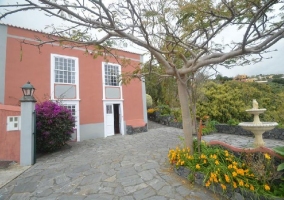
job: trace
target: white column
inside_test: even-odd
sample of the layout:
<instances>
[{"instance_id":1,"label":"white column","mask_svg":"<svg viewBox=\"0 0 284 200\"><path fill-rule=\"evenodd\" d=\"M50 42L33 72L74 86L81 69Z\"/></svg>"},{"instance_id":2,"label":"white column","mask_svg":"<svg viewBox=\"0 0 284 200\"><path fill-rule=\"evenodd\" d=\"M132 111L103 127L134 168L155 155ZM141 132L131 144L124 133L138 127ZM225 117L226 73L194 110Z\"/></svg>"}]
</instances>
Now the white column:
<instances>
[{"instance_id":1,"label":"white column","mask_svg":"<svg viewBox=\"0 0 284 200\"><path fill-rule=\"evenodd\" d=\"M33 165L34 163L34 134L33 136L34 130L34 122L33 113L35 109L35 100L27 100L23 99L21 99L21 127L20 148L20 165L24 166Z\"/></svg>"}]
</instances>

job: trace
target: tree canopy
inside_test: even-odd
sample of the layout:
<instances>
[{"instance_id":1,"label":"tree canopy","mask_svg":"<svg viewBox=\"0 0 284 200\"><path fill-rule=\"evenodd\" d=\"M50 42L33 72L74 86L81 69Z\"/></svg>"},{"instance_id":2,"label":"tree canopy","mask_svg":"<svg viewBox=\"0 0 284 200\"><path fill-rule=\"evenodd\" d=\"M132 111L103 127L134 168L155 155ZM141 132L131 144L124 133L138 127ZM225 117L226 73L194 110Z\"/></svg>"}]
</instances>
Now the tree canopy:
<instances>
[{"instance_id":1,"label":"tree canopy","mask_svg":"<svg viewBox=\"0 0 284 200\"><path fill-rule=\"evenodd\" d=\"M38 45L59 41L63 44L70 42L74 46L92 46L96 49L110 47L120 40L127 40L147 50L150 55L149 68L157 66L162 67L165 74L176 77L179 99L181 105L186 146L192 146L192 134L195 129L192 114L188 107L190 100L191 92L188 88L188 83L194 76L197 71L204 67L219 65L230 67L236 65L243 65L259 61L263 58L263 53L284 37L283 0L165 0L118 0L114 1L92 0L24 0L23 3L18 3L14 5L0 5L5 11L1 13L0 20L16 12L38 9L50 16L54 16L66 21L67 27L54 27L45 41L40 40ZM103 36L98 38L90 32L94 30L103 32ZM223 37L231 37L231 43L224 43L219 39ZM226 34L228 29L238 32L235 36ZM140 76L140 70L134 72L134 76ZM259 57L248 57L253 54Z\"/></svg>"}]
</instances>

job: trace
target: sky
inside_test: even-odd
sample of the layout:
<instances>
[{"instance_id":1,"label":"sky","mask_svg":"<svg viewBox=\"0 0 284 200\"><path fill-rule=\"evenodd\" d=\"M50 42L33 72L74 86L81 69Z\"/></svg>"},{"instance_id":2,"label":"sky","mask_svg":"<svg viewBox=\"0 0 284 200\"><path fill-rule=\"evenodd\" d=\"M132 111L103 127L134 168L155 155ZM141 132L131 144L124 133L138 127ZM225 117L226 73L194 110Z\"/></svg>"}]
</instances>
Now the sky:
<instances>
[{"instance_id":1,"label":"sky","mask_svg":"<svg viewBox=\"0 0 284 200\"><path fill-rule=\"evenodd\" d=\"M239 74L245 74L251 76L251 75L266 74L284 74L284 38L282 40L270 48L271 52L263 55L264 57L270 59L264 59L259 63L249 65L245 66L238 66L228 69L222 66L217 66L217 71L223 76L233 77ZM8 24L25 28L36 30L40 30L44 31L46 26L53 23L57 26L64 24L58 20L54 17L48 17L44 15L42 11L27 11L13 14L6 17L6 18L0 21L3 23ZM230 42L234 38L240 36L236 30L228 30L225 35L222 36L218 39L225 43ZM128 46L127 49L129 51L133 51L137 53L141 53L144 51L141 49L139 49ZM10 3L23 1L21 0L0 0L0 4L5 4L8 2ZM3 9L0 9L0 13L3 13ZM211 70L210 73L214 73Z\"/></svg>"}]
</instances>

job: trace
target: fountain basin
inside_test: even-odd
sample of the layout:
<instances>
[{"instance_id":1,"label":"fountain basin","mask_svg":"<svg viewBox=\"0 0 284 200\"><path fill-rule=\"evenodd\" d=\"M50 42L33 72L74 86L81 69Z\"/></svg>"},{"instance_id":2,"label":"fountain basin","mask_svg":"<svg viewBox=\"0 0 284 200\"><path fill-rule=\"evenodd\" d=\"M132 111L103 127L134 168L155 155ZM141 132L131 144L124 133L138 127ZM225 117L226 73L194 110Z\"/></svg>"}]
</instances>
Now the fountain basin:
<instances>
[{"instance_id":1,"label":"fountain basin","mask_svg":"<svg viewBox=\"0 0 284 200\"><path fill-rule=\"evenodd\" d=\"M245 111L248 112L250 114L257 114L258 115L263 113L267 110L265 109L249 109Z\"/></svg>"},{"instance_id":2,"label":"fountain basin","mask_svg":"<svg viewBox=\"0 0 284 200\"><path fill-rule=\"evenodd\" d=\"M263 140L262 135L265 131L268 131L273 129L279 124L275 122L262 122L258 123L250 122L243 122L238 125L240 126L244 129L250 131L255 135L254 146L257 147L264 146L265 144Z\"/></svg>"}]
</instances>

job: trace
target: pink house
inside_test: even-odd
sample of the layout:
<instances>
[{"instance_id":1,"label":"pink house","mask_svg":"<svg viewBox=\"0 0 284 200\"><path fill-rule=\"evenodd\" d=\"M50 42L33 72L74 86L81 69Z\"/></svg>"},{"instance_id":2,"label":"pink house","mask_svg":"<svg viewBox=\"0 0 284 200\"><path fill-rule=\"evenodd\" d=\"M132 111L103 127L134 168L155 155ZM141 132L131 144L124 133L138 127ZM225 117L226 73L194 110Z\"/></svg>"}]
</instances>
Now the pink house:
<instances>
[{"instance_id":1,"label":"pink house","mask_svg":"<svg viewBox=\"0 0 284 200\"><path fill-rule=\"evenodd\" d=\"M19 43L24 40L28 42L36 42L35 37L44 38L44 34L36 31L21 28L8 25L0 24L0 104L19 106L19 100L22 96L21 88L28 80L36 89L34 97L40 102L49 99L54 101L60 100L63 105L71 109L76 119L76 131L73 135L74 140L79 141L101 137L111 136L115 134L130 134L136 131L147 131L147 114L146 109L145 86L143 82L139 80L133 80L127 85L122 85L119 80L118 76L122 73L131 71L142 62L142 56L138 54L126 51L113 49L113 53L117 55L119 59L126 59L129 61L127 66L121 66L113 56L107 54L107 61L101 56L94 58L83 48L72 48L74 49L63 48L57 44L47 44L41 47L40 52L38 48L30 45Z\"/></svg>"}]
</instances>

